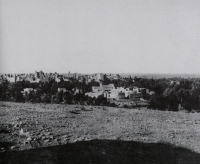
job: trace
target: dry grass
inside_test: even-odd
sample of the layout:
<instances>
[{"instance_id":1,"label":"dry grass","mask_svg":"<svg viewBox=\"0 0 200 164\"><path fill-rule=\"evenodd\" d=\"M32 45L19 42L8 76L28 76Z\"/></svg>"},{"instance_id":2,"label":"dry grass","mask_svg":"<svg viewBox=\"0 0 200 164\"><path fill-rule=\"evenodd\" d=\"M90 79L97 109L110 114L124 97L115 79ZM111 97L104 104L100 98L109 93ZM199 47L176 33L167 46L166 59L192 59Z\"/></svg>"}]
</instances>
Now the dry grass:
<instances>
[{"instance_id":1,"label":"dry grass","mask_svg":"<svg viewBox=\"0 0 200 164\"><path fill-rule=\"evenodd\" d=\"M60 144L73 143L76 141L83 141L87 139L114 140L119 139L122 141L128 141L148 143L167 143L171 145L178 146L200 153L200 113L195 113L160 111L149 110L144 108L140 109L122 109L110 107L82 106L79 107L80 111L82 108L81 114L74 114L69 111L78 110L77 106L73 105L42 104L10 103L1 102L0 115L1 117L0 124L9 124L16 123L18 118L20 118L22 123L22 128L26 129L30 134L35 133L41 133L37 136L39 141L40 140L39 136L50 131L56 140L49 142L41 141L41 147L54 146ZM20 129L11 129L12 133L0 133L1 142L13 142L17 141L18 136ZM23 145L24 140L22 140L16 144L20 150L30 149L31 145ZM61 136L65 135L70 135L70 137L66 139ZM17 135L10 135L15 132Z\"/></svg>"}]
</instances>

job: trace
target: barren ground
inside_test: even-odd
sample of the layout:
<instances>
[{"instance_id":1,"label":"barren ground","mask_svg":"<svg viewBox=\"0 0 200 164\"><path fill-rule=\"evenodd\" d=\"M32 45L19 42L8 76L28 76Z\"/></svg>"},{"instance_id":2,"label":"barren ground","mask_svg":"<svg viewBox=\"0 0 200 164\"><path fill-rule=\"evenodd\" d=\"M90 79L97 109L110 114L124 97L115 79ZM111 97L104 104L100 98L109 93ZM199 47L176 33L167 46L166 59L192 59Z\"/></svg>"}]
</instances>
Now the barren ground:
<instances>
[{"instance_id":1,"label":"barren ground","mask_svg":"<svg viewBox=\"0 0 200 164\"><path fill-rule=\"evenodd\" d=\"M37 104L0 102L0 163L91 163L178 163L200 163L200 113L195 113L159 111L144 109L128 109L107 107L89 106L84 106L85 111L78 105ZM79 111L74 113L70 111Z\"/></svg>"}]
</instances>

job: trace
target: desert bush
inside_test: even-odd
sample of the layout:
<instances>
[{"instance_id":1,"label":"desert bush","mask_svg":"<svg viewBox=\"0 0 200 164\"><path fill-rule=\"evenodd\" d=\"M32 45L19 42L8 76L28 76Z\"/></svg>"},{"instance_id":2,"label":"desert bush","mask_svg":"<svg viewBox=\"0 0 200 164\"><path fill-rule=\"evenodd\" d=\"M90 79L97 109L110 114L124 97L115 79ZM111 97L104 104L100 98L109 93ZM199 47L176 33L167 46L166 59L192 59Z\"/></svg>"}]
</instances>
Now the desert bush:
<instances>
[{"instance_id":1,"label":"desert bush","mask_svg":"<svg viewBox=\"0 0 200 164\"><path fill-rule=\"evenodd\" d=\"M112 107L116 107L117 105L113 102L114 103L110 103L109 106Z\"/></svg>"},{"instance_id":2,"label":"desert bush","mask_svg":"<svg viewBox=\"0 0 200 164\"><path fill-rule=\"evenodd\" d=\"M125 105L124 103L123 108L129 108L129 107L126 103Z\"/></svg>"}]
</instances>

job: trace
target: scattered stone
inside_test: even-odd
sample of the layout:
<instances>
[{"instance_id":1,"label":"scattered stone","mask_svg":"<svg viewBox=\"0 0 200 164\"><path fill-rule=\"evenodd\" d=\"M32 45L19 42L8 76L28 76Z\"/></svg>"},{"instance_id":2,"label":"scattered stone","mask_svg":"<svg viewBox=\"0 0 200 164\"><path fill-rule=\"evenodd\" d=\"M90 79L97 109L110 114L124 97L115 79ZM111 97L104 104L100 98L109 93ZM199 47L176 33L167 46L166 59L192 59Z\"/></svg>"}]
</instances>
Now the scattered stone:
<instances>
[{"instance_id":1,"label":"scattered stone","mask_svg":"<svg viewBox=\"0 0 200 164\"><path fill-rule=\"evenodd\" d=\"M43 135L41 139L44 140L47 138L44 136Z\"/></svg>"},{"instance_id":2,"label":"scattered stone","mask_svg":"<svg viewBox=\"0 0 200 164\"><path fill-rule=\"evenodd\" d=\"M52 135L48 137L51 139L54 139L54 136Z\"/></svg>"},{"instance_id":3,"label":"scattered stone","mask_svg":"<svg viewBox=\"0 0 200 164\"><path fill-rule=\"evenodd\" d=\"M91 140L89 138L85 137L84 136L83 141L86 141Z\"/></svg>"},{"instance_id":4,"label":"scattered stone","mask_svg":"<svg viewBox=\"0 0 200 164\"><path fill-rule=\"evenodd\" d=\"M15 124L14 127L15 128L19 128L20 127L19 124Z\"/></svg>"},{"instance_id":5,"label":"scattered stone","mask_svg":"<svg viewBox=\"0 0 200 164\"><path fill-rule=\"evenodd\" d=\"M70 134L67 136L68 138L73 136L74 135Z\"/></svg>"},{"instance_id":6,"label":"scattered stone","mask_svg":"<svg viewBox=\"0 0 200 164\"><path fill-rule=\"evenodd\" d=\"M16 148L16 146L11 146L10 149L12 149L12 150Z\"/></svg>"},{"instance_id":7,"label":"scattered stone","mask_svg":"<svg viewBox=\"0 0 200 164\"><path fill-rule=\"evenodd\" d=\"M69 140L69 138L65 138L63 139L64 141Z\"/></svg>"},{"instance_id":8,"label":"scattered stone","mask_svg":"<svg viewBox=\"0 0 200 164\"><path fill-rule=\"evenodd\" d=\"M78 138L77 141L83 141L85 139L81 138Z\"/></svg>"},{"instance_id":9,"label":"scattered stone","mask_svg":"<svg viewBox=\"0 0 200 164\"><path fill-rule=\"evenodd\" d=\"M23 120L21 118L17 117L17 121Z\"/></svg>"},{"instance_id":10,"label":"scattered stone","mask_svg":"<svg viewBox=\"0 0 200 164\"><path fill-rule=\"evenodd\" d=\"M51 133L49 131L48 133L44 133L44 135L50 135Z\"/></svg>"},{"instance_id":11,"label":"scattered stone","mask_svg":"<svg viewBox=\"0 0 200 164\"><path fill-rule=\"evenodd\" d=\"M51 140L47 139L45 140L43 141L45 142L49 142Z\"/></svg>"},{"instance_id":12,"label":"scattered stone","mask_svg":"<svg viewBox=\"0 0 200 164\"><path fill-rule=\"evenodd\" d=\"M33 139L30 137L28 137L27 140L30 141Z\"/></svg>"},{"instance_id":13,"label":"scattered stone","mask_svg":"<svg viewBox=\"0 0 200 164\"><path fill-rule=\"evenodd\" d=\"M28 132L24 132L24 129L21 128L20 132L19 130L19 135L24 136L29 136L30 133Z\"/></svg>"}]
</instances>

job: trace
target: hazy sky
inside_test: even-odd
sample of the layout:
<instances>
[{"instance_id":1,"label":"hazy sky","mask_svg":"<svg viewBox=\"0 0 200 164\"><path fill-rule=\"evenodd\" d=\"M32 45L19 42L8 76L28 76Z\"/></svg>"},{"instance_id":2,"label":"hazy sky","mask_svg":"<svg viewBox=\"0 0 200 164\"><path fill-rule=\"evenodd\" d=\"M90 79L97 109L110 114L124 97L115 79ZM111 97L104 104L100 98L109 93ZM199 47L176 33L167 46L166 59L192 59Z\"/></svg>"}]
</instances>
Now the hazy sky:
<instances>
[{"instance_id":1,"label":"hazy sky","mask_svg":"<svg viewBox=\"0 0 200 164\"><path fill-rule=\"evenodd\" d=\"M200 73L200 0L0 0L0 73L25 73L43 70L45 72L58 72L63 73L68 72L93 73L99 72L126 73Z\"/></svg>"}]
</instances>

